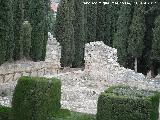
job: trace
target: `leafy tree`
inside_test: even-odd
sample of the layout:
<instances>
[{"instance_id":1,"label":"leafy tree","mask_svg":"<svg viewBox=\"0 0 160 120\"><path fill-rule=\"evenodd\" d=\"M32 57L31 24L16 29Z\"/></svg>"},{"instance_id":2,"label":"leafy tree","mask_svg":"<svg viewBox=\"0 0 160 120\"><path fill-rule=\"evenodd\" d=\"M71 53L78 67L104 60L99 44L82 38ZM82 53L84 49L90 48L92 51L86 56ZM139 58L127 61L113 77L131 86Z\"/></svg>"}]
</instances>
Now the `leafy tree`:
<instances>
[{"instance_id":1,"label":"leafy tree","mask_svg":"<svg viewBox=\"0 0 160 120\"><path fill-rule=\"evenodd\" d=\"M145 24L145 16L144 12L145 10L145 5L137 4L135 4L134 7L134 11L132 21L130 28L130 32L128 42L128 54L130 54L132 58L136 59L135 60L135 70L137 73L137 59L141 57L142 55L142 54L144 47L144 43L145 29L146 31Z\"/></svg>"}]
</instances>

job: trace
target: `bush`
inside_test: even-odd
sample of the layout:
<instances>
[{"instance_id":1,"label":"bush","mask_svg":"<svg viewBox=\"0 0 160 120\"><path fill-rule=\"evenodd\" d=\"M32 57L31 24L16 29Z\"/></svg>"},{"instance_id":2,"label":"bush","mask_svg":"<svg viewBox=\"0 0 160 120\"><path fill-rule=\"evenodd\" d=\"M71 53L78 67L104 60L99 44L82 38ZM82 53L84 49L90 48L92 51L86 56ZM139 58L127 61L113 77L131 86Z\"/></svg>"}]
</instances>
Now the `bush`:
<instances>
[{"instance_id":1,"label":"bush","mask_svg":"<svg viewBox=\"0 0 160 120\"><path fill-rule=\"evenodd\" d=\"M0 104L0 120L9 120L11 109L12 108L1 106Z\"/></svg>"},{"instance_id":2,"label":"bush","mask_svg":"<svg viewBox=\"0 0 160 120\"><path fill-rule=\"evenodd\" d=\"M115 87L112 87L107 90L100 95L98 101L97 111L97 115L96 116L97 120L157 120L158 118L159 112L158 107L159 109L159 93L154 91L139 90L135 88L119 86Z\"/></svg>"},{"instance_id":3,"label":"bush","mask_svg":"<svg viewBox=\"0 0 160 120\"><path fill-rule=\"evenodd\" d=\"M59 110L61 106L60 102L61 96L61 81L55 78L50 79L34 77L21 77L18 81L15 91L13 95L12 104L12 109L13 115L12 115L14 120L51 120L52 115L57 111Z\"/></svg>"}]
</instances>

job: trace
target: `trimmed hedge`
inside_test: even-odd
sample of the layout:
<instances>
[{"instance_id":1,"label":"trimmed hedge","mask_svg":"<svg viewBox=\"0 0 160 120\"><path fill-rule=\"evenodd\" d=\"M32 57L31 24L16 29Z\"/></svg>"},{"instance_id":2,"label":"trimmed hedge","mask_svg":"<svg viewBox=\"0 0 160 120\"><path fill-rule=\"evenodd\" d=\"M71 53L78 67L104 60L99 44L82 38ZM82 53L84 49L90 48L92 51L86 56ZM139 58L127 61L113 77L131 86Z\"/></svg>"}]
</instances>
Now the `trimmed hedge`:
<instances>
[{"instance_id":1,"label":"trimmed hedge","mask_svg":"<svg viewBox=\"0 0 160 120\"><path fill-rule=\"evenodd\" d=\"M120 86L116 86L118 87L112 87L107 90L100 95L98 101L97 110L97 114L96 116L97 120L157 120L159 115L159 93L155 91L154 91L139 90L135 88Z\"/></svg>"},{"instance_id":2,"label":"trimmed hedge","mask_svg":"<svg viewBox=\"0 0 160 120\"><path fill-rule=\"evenodd\" d=\"M9 120L10 115L11 111L11 108L3 106L0 105L0 120Z\"/></svg>"},{"instance_id":3,"label":"trimmed hedge","mask_svg":"<svg viewBox=\"0 0 160 120\"><path fill-rule=\"evenodd\" d=\"M61 81L55 78L49 79L45 78L33 77L21 77L18 81L15 91L13 95L12 104L12 110L13 116L12 114L13 120L51 120L53 114L60 110L61 104L60 105L61 93Z\"/></svg>"}]
</instances>

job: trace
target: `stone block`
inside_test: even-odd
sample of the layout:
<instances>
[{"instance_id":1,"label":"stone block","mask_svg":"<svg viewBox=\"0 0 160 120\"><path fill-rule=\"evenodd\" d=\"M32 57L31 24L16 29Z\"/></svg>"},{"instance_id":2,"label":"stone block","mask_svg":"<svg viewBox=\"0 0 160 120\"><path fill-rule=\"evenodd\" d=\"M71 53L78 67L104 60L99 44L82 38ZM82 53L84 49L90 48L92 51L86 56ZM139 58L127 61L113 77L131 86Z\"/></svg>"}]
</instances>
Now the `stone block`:
<instances>
[{"instance_id":1,"label":"stone block","mask_svg":"<svg viewBox=\"0 0 160 120\"><path fill-rule=\"evenodd\" d=\"M14 80L14 74L7 74L5 75L5 79L4 83L9 82Z\"/></svg>"}]
</instances>

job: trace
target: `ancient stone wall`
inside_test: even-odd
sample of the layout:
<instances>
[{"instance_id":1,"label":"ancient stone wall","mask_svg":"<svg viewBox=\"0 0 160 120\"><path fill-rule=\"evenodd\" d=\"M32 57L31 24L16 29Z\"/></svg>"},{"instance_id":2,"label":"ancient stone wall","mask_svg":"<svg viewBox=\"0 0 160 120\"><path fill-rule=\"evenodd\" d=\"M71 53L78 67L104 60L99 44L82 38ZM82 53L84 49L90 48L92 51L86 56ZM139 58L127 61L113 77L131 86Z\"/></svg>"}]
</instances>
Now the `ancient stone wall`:
<instances>
[{"instance_id":1,"label":"ancient stone wall","mask_svg":"<svg viewBox=\"0 0 160 120\"><path fill-rule=\"evenodd\" d=\"M17 62L9 63L4 63L4 64L0 66L0 83L5 83L13 81L16 81L19 77L24 76L39 76L39 77L43 76L47 74L47 75L52 74L58 74L60 66L60 64L61 48L58 42L53 37L51 34L52 33L48 33L49 38L48 41L47 48L46 57L45 61L35 62L27 60L15 61Z\"/></svg>"},{"instance_id":2,"label":"ancient stone wall","mask_svg":"<svg viewBox=\"0 0 160 120\"><path fill-rule=\"evenodd\" d=\"M122 67L117 61L117 50L106 45L101 41L96 41L98 42L93 42L86 44L85 49L85 72L86 76L90 77L91 80L96 81L103 81L106 83L104 84L113 85L119 85L117 84L123 85L127 85L140 88L141 89L147 89L160 90L160 85L153 81L146 78L143 74L139 73L136 73L135 71Z\"/></svg>"}]
</instances>

